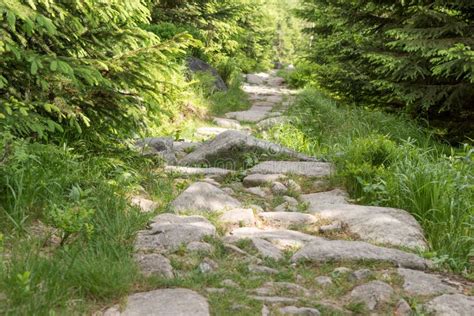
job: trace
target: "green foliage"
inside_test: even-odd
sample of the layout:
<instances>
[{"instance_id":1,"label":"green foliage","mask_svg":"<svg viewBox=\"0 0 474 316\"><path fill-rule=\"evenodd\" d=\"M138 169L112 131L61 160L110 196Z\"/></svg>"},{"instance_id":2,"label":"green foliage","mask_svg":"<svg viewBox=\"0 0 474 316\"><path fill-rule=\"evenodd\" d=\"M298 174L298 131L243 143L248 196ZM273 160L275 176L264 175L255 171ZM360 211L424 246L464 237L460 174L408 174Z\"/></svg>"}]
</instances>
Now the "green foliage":
<instances>
[{"instance_id":1,"label":"green foliage","mask_svg":"<svg viewBox=\"0 0 474 316\"><path fill-rule=\"evenodd\" d=\"M112 135L130 135L143 126L147 115L161 110L171 90L177 89L165 83L176 74L173 60L187 45L189 38L184 36L163 42L155 35L142 29L139 25L148 24L151 16L144 0L122 1L111 1L102 4L95 1L75 2L52 2L48 0L34 0L24 3L13 0L7 0L0 3L0 101L2 105L0 112L0 128L11 131L17 135L45 138L50 134L68 132L69 139L87 130L92 137L103 139Z\"/></svg>"},{"instance_id":2,"label":"green foliage","mask_svg":"<svg viewBox=\"0 0 474 316\"><path fill-rule=\"evenodd\" d=\"M472 12L474 6L471 1L336 1L304 0L298 14L308 22L307 32L314 36L308 54L308 60L314 62L318 84L334 94L347 100L365 104L372 104L392 109L401 109L415 117L429 120L433 126L440 127L438 134L452 136L459 135L458 140L464 140L463 136L472 137L472 123L474 119L471 102L474 97L474 53L472 47L474 40L472 30L474 23Z\"/></svg>"},{"instance_id":3,"label":"green foliage","mask_svg":"<svg viewBox=\"0 0 474 316\"><path fill-rule=\"evenodd\" d=\"M337 167L337 178L349 191L352 197L361 203L400 208L411 212L422 225L431 248L431 255L439 264L447 266L457 271L466 271L472 274L472 250L474 246L474 186L474 166L472 158L472 148L466 144L463 148L452 148L434 141L430 133L422 129L419 125L403 116L397 116L366 108L348 106L330 99L310 88L301 95L296 104L291 107L289 113L292 117L292 123L274 127L266 137L300 151L335 162Z\"/></svg>"}]
</instances>

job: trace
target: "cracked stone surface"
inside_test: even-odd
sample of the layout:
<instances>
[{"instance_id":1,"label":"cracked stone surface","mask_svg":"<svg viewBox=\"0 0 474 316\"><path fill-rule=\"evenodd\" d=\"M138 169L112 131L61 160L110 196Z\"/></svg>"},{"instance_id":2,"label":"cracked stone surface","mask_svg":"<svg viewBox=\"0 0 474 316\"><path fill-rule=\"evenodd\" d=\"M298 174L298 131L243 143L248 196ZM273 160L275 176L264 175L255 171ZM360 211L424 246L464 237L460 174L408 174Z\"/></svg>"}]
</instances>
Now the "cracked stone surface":
<instances>
[{"instance_id":1,"label":"cracked stone surface","mask_svg":"<svg viewBox=\"0 0 474 316\"><path fill-rule=\"evenodd\" d=\"M380 247L364 242L356 241L334 240L327 240L320 238L306 246L294 254L292 258L293 262L300 261L322 262L339 261L354 261L369 260L385 262L389 262L403 267L424 270L430 265L428 261L416 255L395 249Z\"/></svg>"},{"instance_id":2,"label":"cracked stone surface","mask_svg":"<svg viewBox=\"0 0 474 316\"><path fill-rule=\"evenodd\" d=\"M267 226L278 228L288 228L292 226L303 225L308 225L313 224L318 221L313 215L295 212L263 212L258 215L265 224Z\"/></svg>"},{"instance_id":3,"label":"cracked stone surface","mask_svg":"<svg viewBox=\"0 0 474 316\"><path fill-rule=\"evenodd\" d=\"M219 188L205 182L196 182L190 186L183 192L171 203L170 208L176 212L188 211L194 213L221 212L232 209L241 207L241 203Z\"/></svg>"},{"instance_id":4,"label":"cracked stone surface","mask_svg":"<svg viewBox=\"0 0 474 316\"><path fill-rule=\"evenodd\" d=\"M333 167L330 163L311 161L267 161L258 164L248 171L252 174L292 174L301 176L312 177L326 177L330 176Z\"/></svg>"},{"instance_id":5,"label":"cracked stone surface","mask_svg":"<svg viewBox=\"0 0 474 316\"><path fill-rule=\"evenodd\" d=\"M460 294L446 294L435 298L424 305L426 309L434 315L439 316L470 316L474 310L474 297Z\"/></svg>"},{"instance_id":6,"label":"cracked stone surface","mask_svg":"<svg viewBox=\"0 0 474 316\"><path fill-rule=\"evenodd\" d=\"M131 295L127 298L127 303L125 308L121 313L116 306L114 308L117 312L111 315L132 316L157 315L189 316L187 315L202 316L209 316L210 314L208 302L204 297L193 291L186 289L161 289L148 292L138 293Z\"/></svg>"},{"instance_id":7,"label":"cracked stone surface","mask_svg":"<svg viewBox=\"0 0 474 316\"><path fill-rule=\"evenodd\" d=\"M281 229L267 229L265 230L257 228L244 227L235 229L230 233L230 239L238 240L242 239L251 238L258 238L266 240L270 242L280 249L294 248L295 247L297 248L302 247L308 243L320 239L320 238L310 235L296 231Z\"/></svg>"},{"instance_id":8,"label":"cracked stone surface","mask_svg":"<svg viewBox=\"0 0 474 316\"><path fill-rule=\"evenodd\" d=\"M208 220L203 217L197 216L177 216L173 214L163 214L155 217L150 229L138 232L137 238L135 244L135 250L143 252L164 252L177 250L181 245L196 241L200 241L207 236L214 236L216 233L216 229Z\"/></svg>"},{"instance_id":9,"label":"cracked stone surface","mask_svg":"<svg viewBox=\"0 0 474 316\"><path fill-rule=\"evenodd\" d=\"M427 249L427 245L423 233L422 228L412 215L403 210L391 208L347 204L345 195L338 190L335 191L303 195L301 199L309 204L308 211L313 214L317 214L321 218L344 223L352 233L357 234L362 240L372 242L415 249Z\"/></svg>"},{"instance_id":10,"label":"cracked stone surface","mask_svg":"<svg viewBox=\"0 0 474 316\"><path fill-rule=\"evenodd\" d=\"M407 269L399 268L397 272L404 280L403 288L406 293L410 295L420 295L424 296L444 294L449 294L458 293L457 289L444 283L441 277L419 271Z\"/></svg>"}]
</instances>

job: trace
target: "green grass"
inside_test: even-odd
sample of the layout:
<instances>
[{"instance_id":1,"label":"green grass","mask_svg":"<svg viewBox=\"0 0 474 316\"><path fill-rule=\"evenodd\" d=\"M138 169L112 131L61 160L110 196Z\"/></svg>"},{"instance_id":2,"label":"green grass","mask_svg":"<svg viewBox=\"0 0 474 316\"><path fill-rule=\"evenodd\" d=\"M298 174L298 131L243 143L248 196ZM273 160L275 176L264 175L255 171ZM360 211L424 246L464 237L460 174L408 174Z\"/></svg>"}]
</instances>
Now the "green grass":
<instances>
[{"instance_id":1,"label":"green grass","mask_svg":"<svg viewBox=\"0 0 474 316\"><path fill-rule=\"evenodd\" d=\"M69 313L86 314L109 302L113 302L130 292L139 278L136 266L132 259L133 241L137 231L144 228L150 215L144 215L128 204L127 196L144 188L164 208L176 193L173 184L173 179L164 176L156 168L158 161L138 156L127 149L119 146L104 149L102 153L88 152L78 145L74 148L40 144L34 144L19 140L11 140L6 145L10 150L5 160L9 162L0 166L0 219L3 244L0 248L0 293L5 295L7 299L0 299L0 314L15 315L44 315L52 313L63 314ZM55 240L42 230L43 226L55 231ZM57 244L62 236L64 245Z\"/></svg>"},{"instance_id":2,"label":"green grass","mask_svg":"<svg viewBox=\"0 0 474 316\"><path fill-rule=\"evenodd\" d=\"M428 131L415 122L405 117L393 115L363 107L354 107L341 104L312 89L308 89L300 95L296 103L289 111L294 123L275 127L267 133L267 138L299 151L334 162L338 171L334 182L344 185L359 203L402 208L412 213L424 228L431 250L430 256L437 262L460 272L472 273L470 261L474 254L474 166L472 160L472 148L468 144L463 147L455 148L436 141Z\"/></svg>"}]
</instances>

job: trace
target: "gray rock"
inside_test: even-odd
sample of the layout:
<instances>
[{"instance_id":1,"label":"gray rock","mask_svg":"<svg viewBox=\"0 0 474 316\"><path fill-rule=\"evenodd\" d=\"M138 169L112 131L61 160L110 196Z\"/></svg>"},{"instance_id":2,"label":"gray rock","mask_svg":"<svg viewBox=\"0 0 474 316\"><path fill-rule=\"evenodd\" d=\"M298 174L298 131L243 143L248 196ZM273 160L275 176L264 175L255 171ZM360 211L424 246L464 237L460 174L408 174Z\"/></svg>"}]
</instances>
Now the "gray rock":
<instances>
[{"instance_id":1,"label":"gray rock","mask_svg":"<svg viewBox=\"0 0 474 316\"><path fill-rule=\"evenodd\" d=\"M222 287L223 286L226 287L235 288L239 288L239 284L238 284L234 281L230 279L226 279L221 282Z\"/></svg>"},{"instance_id":2,"label":"gray rock","mask_svg":"<svg viewBox=\"0 0 474 316\"><path fill-rule=\"evenodd\" d=\"M214 186L204 182L196 182L189 187L183 192L171 203L170 207L174 212L190 211L194 213L221 212L231 209L241 207L241 203L220 189Z\"/></svg>"},{"instance_id":3,"label":"gray rock","mask_svg":"<svg viewBox=\"0 0 474 316\"><path fill-rule=\"evenodd\" d=\"M400 299L397 303L394 314L396 316L408 316L412 315L412 310L410 306L404 299Z\"/></svg>"},{"instance_id":4,"label":"gray rock","mask_svg":"<svg viewBox=\"0 0 474 316\"><path fill-rule=\"evenodd\" d=\"M285 175L281 174L253 174L246 176L243 180L243 185L246 187L252 187L259 186L270 185L274 182L285 179L286 177Z\"/></svg>"},{"instance_id":5,"label":"gray rock","mask_svg":"<svg viewBox=\"0 0 474 316\"><path fill-rule=\"evenodd\" d=\"M323 287L327 287L332 285L333 283L332 278L328 276L318 276L320 277L316 277L315 280L316 284L317 284Z\"/></svg>"},{"instance_id":6,"label":"gray rock","mask_svg":"<svg viewBox=\"0 0 474 316\"><path fill-rule=\"evenodd\" d=\"M327 240L320 238L310 243L300 250L295 253L292 258L293 262L304 260L315 262L346 261L352 261L369 260L385 262L390 262L402 267L418 269L426 269L430 264L430 262L414 254L409 253L394 249L375 246L365 242L355 241L333 240Z\"/></svg>"},{"instance_id":7,"label":"gray rock","mask_svg":"<svg viewBox=\"0 0 474 316\"><path fill-rule=\"evenodd\" d=\"M187 244L194 241L201 241L204 237L216 235L216 229L208 220L202 217L196 216L181 217L171 214L163 214L156 217L151 225L151 229L138 232L137 238L135 244L136 251L151 252L162 252L175 251L183 244Z\"/></svg>"},{"instance_id":8,"label":"gray rock","mask_svg":"<svg viewBox=\"0 0 474 316\"><path fill-rule=\"evenodd\" d=\"M403 288L406 293L410 295L420 295L424 296L444 294L449 294L458 293L457 289L444 283L440 277L436 275L429 274L419 271L407 269L399 268L398 273L404 280Z\"/></svg>"},{"instance_id":9,"label":"gray rock","mask_svg":"<svg viewBox=\"0 0 474 316\"><path fill-rule=\"evenodd\" d=\"M286 116L276 116L274 117L270 117L266 119L262 120L256 124L256 128L259 130L267 130L271 128L276 125L281 125L286 123L290 121L290 119ZM269 112L268 116L272 116L274 114Z\"/></svg>"},{"instance_id":10,"label":"gray rock","mask_svg":"<svg viewBox=\"0 0 474 316\"><path fill-rule=\"evenodd\" d=\"M414 217L407 212L399 209L379 207L354 205L348 204L345 200L345 195L336 189L335 191L303 195L302 200L309 203L309 212L316 214L322 218L335 221L339 221L345 224L350 232L357 234L362 240L384 244L403 247L421 249L426 249L427 247L421 227Z\"/></svg>"},{"instance_id":11,"label":"gray rock","mask_svg":"<svg viewBox=\"0 0 474 316\"><path fill-rule=\"evenodd\" d=\"M259 85L263 85L268 78L268 75L256 74L247 74L246 77L246 81L250 84Z\"/></svg>"},{"instance_id":12,"label":"gray rock","mask_svg":"<svg viewBox=\"0 0 474 316\"><path fill-rule=\"evenodd\" d=\"M249 173L254 174L291 174L309 177L325 177L330 176L332 170L332 166L330 163L310 161L267 161L259 164L250 169Z\"/></svg>"},{"instance_id":13,"label":"gray rock","mask_svg":"<svg viewBox=\"0 0 474 316\"><path fill-rule=\"evenodd\" d=\"M124 316L162 315L185 316L189 315L200 316L210 316L208 301L205 298L193 291L186 289L177 289L161 289L148 292L134 294L129 296L127 300L127 305L123 311L118 313L118 315Z\"/></svg>"},{"instance_id":14,"label":"gray rock","mask_svg":"<svg viewBox=\"0 0 474 316\"><path fill-rule=\"evenodd\" d=\"M352 269L345 267L339 267L335 269L334 269L332 273L333 276L338 277L342 275L344 275L348 274L352 272Z\"/></svg>"},{"instance_id":15,"label":"gray rock","mask_svg":"<svg viewBox=\"0 0 474 316\"><path fill-rule=\"evenodd\" d=\"M205 178L201 181L204 182L208 183L216 187L221 187L221 184L212 178L207 177L209 178Z\"/></svg>"},{"instance_id":16,"label":"gray rock","mask_svg":"<svg viewBox=\"0 0 474 316\"><path fill-rule=\"evenodd\" d=\"M474 309L474 297L460 294L444 294L446 295L439 296L430 301L424 305L427 311L431 313L436 316L472 316Z\"/></svg>"},{"instance_id":17,"label":"gray rock","mask_svg":"<svg viewBox=\"0 0 474 316\"><path fill-rule=\"evenodd\" d=\"M204 258L204 259L199 265L199 267L198 267L202 274L203 273L211 273L217 270L218 269L218 265L216 262L209 258Z\"/></svg>"},{"instance_id":18,"label":"gray rock","mask_svg":"<svg viewBox=\"0 0 474 316\"><path fill-rule=\"evenodd\" d=\"M223 190L222 191L226 193L227 194L231 195L235 193L233 189L230 187L225 187L221 189Z\"/></svg>"},{"instance_id":19,"label":"gray rock","mask_svg":"<svg viewBox=\"0 0 474 316\"><path fill-rule=\"evenodd\" d=\"M221 215L219 219L222 223L227 224L233 227L242 227L255 226L256 220L252 209L237 208L227 211Z\"/></svg>"},{"instance_id":20,"label":"gray rock","mask_svg":"<svg viewBox=\"0 0 474 316\"><path fill-rule=\"evenodd\" d=\"M271 189L272 189L272 192L277 195L283 195L287 193L288 189L286 186L279 182L274 182Z\"/></svg>"},{"instance_id":21,"label":"gray rock","mask_svg":"<svg viewBox=\"0 0 474 316\"><path fill-rule=\"evenodd\" d=\"M288 205L293 206L298 206L299 203L298 202L295 198L288 196L284 196L283 198L286 203L288 203Z\"/></svg>"},{"instance_id":22,"label":"gray rock","mask_svg":"<svg viewBox=\"0 0 474 316\"><path fill-rule=\"evenodd\" d=\"M278 310L281 315L292 315L313 316L318 316L322 314L318 310L314 308L302 307L290 306L286 306L288 307L283 307Z\"/></svg>"},{"instance_id":23,"label":"gray rock","mask_svg":"<svg viewBox=\"0 0 474 316\"><path fill-rule=\"evenodd\" d=\"M249 272L254 273L256 273L261 274L259 273L268 274L278 274L279 272L278 270L264 266L256 265L252 264L248 266Z\"/></svg>"},{"instance_id":24,"label":"gray rock","mask_svg":"<svg viewBox=\"0 0 474 316\"><path fill-rule=\"evenodd\" d=\"M301 199L309 203L311 210L319 210L336 206L343 205L348 205L349 196L346 191L339 189L334 189L334 190L323 192L302 195Z\"/></svg>"},{"instance_id":25,"label":"gray rock","mask_svg":"<svg viewBox=\"0 0 474 316\"><path fill-rule=\"evenodd\" d=\"M159 204L146 198L141 196L133 196L130 201L131 205L137 207L144 213L149 213L155 211Z\"/></svg>"},{"instance_id":26,"label":"gray rock","mask_svg":"<svg viewBox=\"0 0 474 316\"><path fill-rule=\"evenodd\" d=\"M143 253L139 253L135 255L135 259L142 273L147 276L157 276L165 278L173 278L173 269L171 265L170 260L163 256L159 254L153 253L141 254Z\"/></svg>"},{"instance_id":27,"label":"gray rock","mask_svg":"<svg viewBox=\"0 0 474 316\"><path fill-rule=\"evenodd\" d=\"M234 129L238 130L243 128L242 127L240 123L236 120L229 119L223 118L219 118L215 117L214 119L213 117L213 123L218 126L221 127L230 129Z\"/></svg>"},{"instance_id":28,"label":"gray rock","mask_svg":"<svg viewBox=\"0 0 474 316\"><path fill-rule=\"evenodd\" d=\"M281 251L271 243L263 239L257 238L251 238L251 244L254 249L263 257L266 258L270 258L278 261L279 260L283 259L283 255Z\"/></svg>"},{"instance_id":29,"label":"gray rock","mask_svg":"<svg viewBox=\"0 0 474 316\"><path fill-rule=\"evenodd\" d=\"M206 176L218 181L223 179L234 172L231 170L219 168L198 168L178 166L165 166L165 172L169 173L173 173L188 177L195 176Z\"/></svg>"},{"instance_id":30,"label":"gray rock","mask_svg":"<svg viewBox=\"0 0 474 316\"><path fill-rule=\"evenodd\" d=\"M249 297L255 300L270 304L293 304L297 302L298 300L294 298L283 297L275 296L262 296L254 295Z\"/></svg>"},{"instance_id":31,"label":"gray rock","mask_svg":"<svg viewBox=\"0 0 474 316\"><path fill-rule=\"evenodd\" d=\"M355 281L359 281L365 279L366 279L373 275L373 272L369 269L360 269L355 271L349 276L349 278L350 280Z\"/></svg>"},{"instance_id":32,"label":"gray rock","mask_svg":"<svg viewBox=\"0 0 474 316\"><path fill-rule=\"evenodd\" d=\"M213 164L224 165L229 164L234 166L237 162L233 160L245 153L264 153L270 156L275 155L283 155L302 160L309 160L313 159L295 152L289 149L273 143L255 138L238 131L229 130L216 136L213 140L205 142L194 151L183 158L180 162L181 165L205 164L209 166ZM277 173L279 172L259 172L261 173ZM254 173L260 173L258 172L251 172Z\"/></svg>"},{"instance_id":33,"label":"gray rock","mask_svg":"<svg viewBox=\"0 0 474 316\"><path fill-rule=\"evenodd\" d=\"M258 215L262 220L264 222L265 226L269 226L277 228L288 228L292 226L303 225L309 225L314 223L318 220L313 216L308 214L293 212L265 212Z\"/></svg>"},{"instance_id":34,"label":"gray rock","mask_svg":"<svg viewBox=\"0 0 474 316\"><path fill-rule=\"evenodd\" d=\"M253 187L249 188L246 188L245 191L252 194L260 197L263 198L267 197L267 195L270 195L261 187Z\"/></svg>"},{"instance_id":35,"label":"gray rock","mask_svg":"<svg viewBox=\"0 0 474 316\"><path fill-rule=\"evenodd\" d=\"M383 282L379 281L373 281L366 284L355 287L350 294L351 300L355 302L362 302L366 305L369 310L373 310L389 302L394 292L391 286Z\"/></svg>"},{"instance_id":36,"label":"gray rock","mask_svg":"<svg viewBox=\"0 0 474 316\"><path fill-rule=\"evenodd\" d=\"M242 111L232 112L226 113L225 116L230 119L235 119L241 122L245 122L256 123L266 118L269 111L267 110L257 110L253 109L253 110Z\"/></svg>"},{"instance_id":37,"label":"gray rock","mask_svg":"<svg viewBox=\"0 0 474 316\"><path fill-rule=\"evenodd\" d=\"M316 240L319 240L320 238L299 232L290 230L280 229L270 229L264 230L257 228L246 227L242 228L238 228L233 230L230 237L236 240L244 239L249 238L258 238L263 239L269 241L273 244L280 249L295 248L302 247L306 244Z\"/></svg>"},{"instance_id":38,"label":"gray rock","mask_svg":"<svg viewBox=\"0 0 474 316\"><path fill-rule=\"evenodd\" d=\"M209 253L213 252L213 246L205 242L193 241L195 242L190 242L186 247L188 251L194 252Z\"/></svg>"},{"instance_id":39,"label":"gray rock","mask_svg":"<svg viewBox=\"0 0 474 316\"><path fill-rule=\"evenodd\" d=\"M225 243L224 246L224 247L227 251L238 255L250 257L250 254L244 251L238 247L229 243Z\"/></svg>"},{"instance_id":40,"label":"gray rock","mask_svg":"<svg viewBox=\"0 0 474 316\"><path fill-rule=\"evenodd\" d=\"M275 95L270 95L265 99L269 102L274 103L279 103L283 101L283 97L281 95L277 94Z\"/></svg>"},{"instance_id":41,"label":"gray rock","mask_svg":"<svg viewBox=\"0 0 474 316\"><path fill-rule=\"evenodd\" d=\"M177 159L175 155L173 139L168 137L159 137L157 138L146 138L136 141L136 146L140 151L144 155L157 155L161 157L166 163L171 164L177 164Z\"/></svg>"},{"instance_id":42,"label":"gray rock","mask_svg":"<svg viewBox=\"0 0 474 316\"><path fill-rule=\"evenodd\" d=\"M261 313L262 316L270 316L270 311L266 305L263 305Z\"/></svg>"},{"instance_id":43,"label":"gray rock","mask_svg":"<svg viewBox=\"0 0 474 316\"><path fill-rule=\"evenodd\" d=\"M190 71L194 73L199 72L205 72L211 74L214 78L214 85L217 90L223 91L227 91L227 86L222 78L219 74L217 70L207 63L202 60L199 59L194 57L189 57L187 60L187 66Z\"/></svg>"}]
</instances>

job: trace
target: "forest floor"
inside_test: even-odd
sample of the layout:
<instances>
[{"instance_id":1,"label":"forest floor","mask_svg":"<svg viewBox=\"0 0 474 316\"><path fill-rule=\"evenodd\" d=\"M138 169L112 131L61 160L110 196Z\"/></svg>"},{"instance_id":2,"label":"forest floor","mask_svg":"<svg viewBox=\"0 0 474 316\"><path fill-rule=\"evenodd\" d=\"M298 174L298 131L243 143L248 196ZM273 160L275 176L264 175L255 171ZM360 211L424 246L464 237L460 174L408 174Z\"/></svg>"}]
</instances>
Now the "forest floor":
<instances>
[{"instance_id":1,"label":"forest floor","mask_svg":"<svg viewBox=\"0 0 474 316\"><path fill-rule=\"evenodd\" d=\"M330 162L296 152L281 145L264 140L266 131L291 120L283 113L292 106L297 92L285 88L282 78L272 73L248 75L244 89L251 102L251 108L213 118L211 125L198 127L195 132L204 142L176 142L167 138L148 138L142 144L142 150L160 155L168 162L162 171L173 176L174 184L183 187L177 197L156 214L158 204L144 191L132 198L132 202L148 214L150 221L138 234L134 245L135 259L145 279L134 290L135 294L126 296L114 306L103 309L96 314L111 315L337 315L364 314L397 315L470 315L474 309L473 284L462 277L440 273L425 255L428 248L423 229L411 214L401 209L360 205L350 199L345 189L334 177L335 166Z\"/></svg>"}]
</instances>

